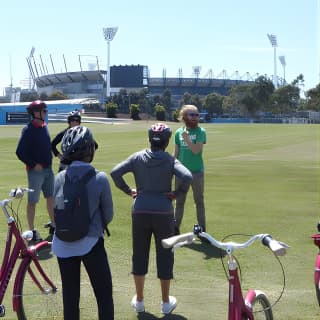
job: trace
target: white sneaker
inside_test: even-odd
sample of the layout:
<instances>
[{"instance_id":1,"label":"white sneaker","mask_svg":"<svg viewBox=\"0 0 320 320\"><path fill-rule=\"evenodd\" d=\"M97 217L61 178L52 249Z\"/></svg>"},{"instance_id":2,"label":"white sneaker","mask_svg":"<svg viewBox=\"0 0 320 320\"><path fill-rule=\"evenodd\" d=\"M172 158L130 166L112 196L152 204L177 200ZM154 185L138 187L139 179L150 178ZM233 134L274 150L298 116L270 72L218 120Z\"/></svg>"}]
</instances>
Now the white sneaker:
<instances>
[{"instance_id":1,"label":"white sneaker","mask_svg":"<svg viewBox=\"0 0 320 320\"><path fill-rule=\"evenodd\" d=\"M169 296L169 302L161 302L161 312L164 314L169 314L176 308L177 304L177 299L173 296Z\"/></svg>"},{"instance_id":2,"label":"white sneaker","mask_svg":"<svg viewBox=\"0 0 320 320\"><path fill-rule=\"evenodd\" d=\"M143 299L142 301L137 301L137 297L135 294L131 301L131 305L135 311L135 312L140 313L145 311L144 303Z\"/></svg>"}]
</instances>

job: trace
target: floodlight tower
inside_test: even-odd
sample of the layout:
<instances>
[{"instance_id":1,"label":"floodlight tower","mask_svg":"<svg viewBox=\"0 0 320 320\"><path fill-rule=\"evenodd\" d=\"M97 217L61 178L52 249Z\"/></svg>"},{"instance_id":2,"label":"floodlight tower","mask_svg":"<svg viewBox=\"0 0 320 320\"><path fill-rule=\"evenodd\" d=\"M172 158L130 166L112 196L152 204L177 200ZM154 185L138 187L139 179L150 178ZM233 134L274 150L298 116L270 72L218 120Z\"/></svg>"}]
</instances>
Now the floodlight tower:
<instances>
[{"instance_id":1,"label":"floodlight tower","mask_svg":"<svg viewBox=\"0 0 320 320\"><path fill-rule=\"evenodd\" d=\"M273 79L274 87L276 88L278 87L277 70L276 50L277 45L278 46L277 42L277 38L276 35L271 34L267 34L268 37L271 44L274 49L274 72Z\"/></svg>"},{"instance_id":2,"label":"floodlight tower","mask_svg":"<svg viewBox=\"0 0 320 320\"><path fill-rule=\"evenodd\" d=\"M285 71L286 63L285 56L279 56L279 59L281 64L283 68L283 84L284 86L286 82L285 77Z\"/></svg>"},{"instance_id":3,"label":"floodlight tower","mask_svg":"<svg viewBox=\"0 0 320 320\"><path fill-rule=\"evenodd\" d=\"M103 31L104 37L107 42L108 49L107 64L107 90L106 95L108 99L110 96L110 43L113 39L116 34L118 27L106 27L108 28L103 28Z\"/></svg>"}]
</instances>

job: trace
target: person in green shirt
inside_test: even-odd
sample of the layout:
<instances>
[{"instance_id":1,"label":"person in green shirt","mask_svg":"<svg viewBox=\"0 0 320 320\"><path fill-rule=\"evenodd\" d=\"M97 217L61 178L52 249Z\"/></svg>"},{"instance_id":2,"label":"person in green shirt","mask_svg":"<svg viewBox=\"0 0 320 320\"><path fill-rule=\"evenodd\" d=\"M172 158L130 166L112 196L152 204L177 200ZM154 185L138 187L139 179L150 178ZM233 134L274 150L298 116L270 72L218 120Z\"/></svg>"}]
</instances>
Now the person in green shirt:
<instances>
[{"instance_id":1,"label":"person in green shirt","mask_svg":"<svg viewBox=\"0 0 320 320\"><path fill-rule=\"evenodd\" d=\"M206 232L206 220L204 200L204 165L202 153L203 153L203 146L206 142L206 133L205 129L199 126L199 112L196 106L192 105L185 105L181 108L180 117L184 124L185 125L176 130L174 138L175 147L174 152L174 156L186 167L191 171L193 178L191 184L194 201L196 206L197 222ZM176 199L175 218L176 222L175 229L175 233L179 234L184 211L184 207L187 193L179 195ZM179 183L178 178L176 178L176 183Z\"/></svg>"}]
</instances>

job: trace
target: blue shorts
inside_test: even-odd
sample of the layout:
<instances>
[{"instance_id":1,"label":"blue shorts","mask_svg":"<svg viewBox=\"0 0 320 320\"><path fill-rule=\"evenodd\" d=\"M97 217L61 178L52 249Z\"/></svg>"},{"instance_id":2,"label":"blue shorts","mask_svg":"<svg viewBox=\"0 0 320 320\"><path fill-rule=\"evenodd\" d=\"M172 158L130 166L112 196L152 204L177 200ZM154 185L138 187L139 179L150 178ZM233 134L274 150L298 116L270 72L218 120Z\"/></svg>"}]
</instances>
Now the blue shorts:
<instances>
[{"instance_id":1,"label":"blue shorts","mask_svg":"<svg viewBox=\"0 0 320 320\"><path fill-rule=\"evenodd\" d=\"M40 196L40 192L42 191L45 198L48 198L53 196L54 186L54 174L51 167L47 168L45 168L41 171L36 171L32 169L27 171L28 181L28 188L32 189L35 191L33 192L29 192L28 195L28 202L31 203L37 203L39 200Z\"/></svg>"}]
</instances>

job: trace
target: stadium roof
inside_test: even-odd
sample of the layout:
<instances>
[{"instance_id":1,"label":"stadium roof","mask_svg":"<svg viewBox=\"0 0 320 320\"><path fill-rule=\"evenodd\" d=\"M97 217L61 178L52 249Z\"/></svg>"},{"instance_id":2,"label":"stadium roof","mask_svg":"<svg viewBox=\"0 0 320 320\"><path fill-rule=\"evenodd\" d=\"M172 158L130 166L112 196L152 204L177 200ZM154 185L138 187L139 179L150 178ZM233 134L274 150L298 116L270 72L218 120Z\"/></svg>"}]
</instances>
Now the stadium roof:
<instances>
[{"instance_id":1,"label":"stadium roof","mask_svg":"<svg viewBox=\"0 0 320 320\"><path fill-rule=\"evenodd\" d=\"M105 73L106 75L106 71L99 70L96 70L92 71L80 71L76 72L58 73L45 75L38 77L35 80L38 88L39 87L44 87L56 84L63 83L68 83L86 81L101 81L101 82L105 81L104 76Z\"/></svg>"}]
</instances>

